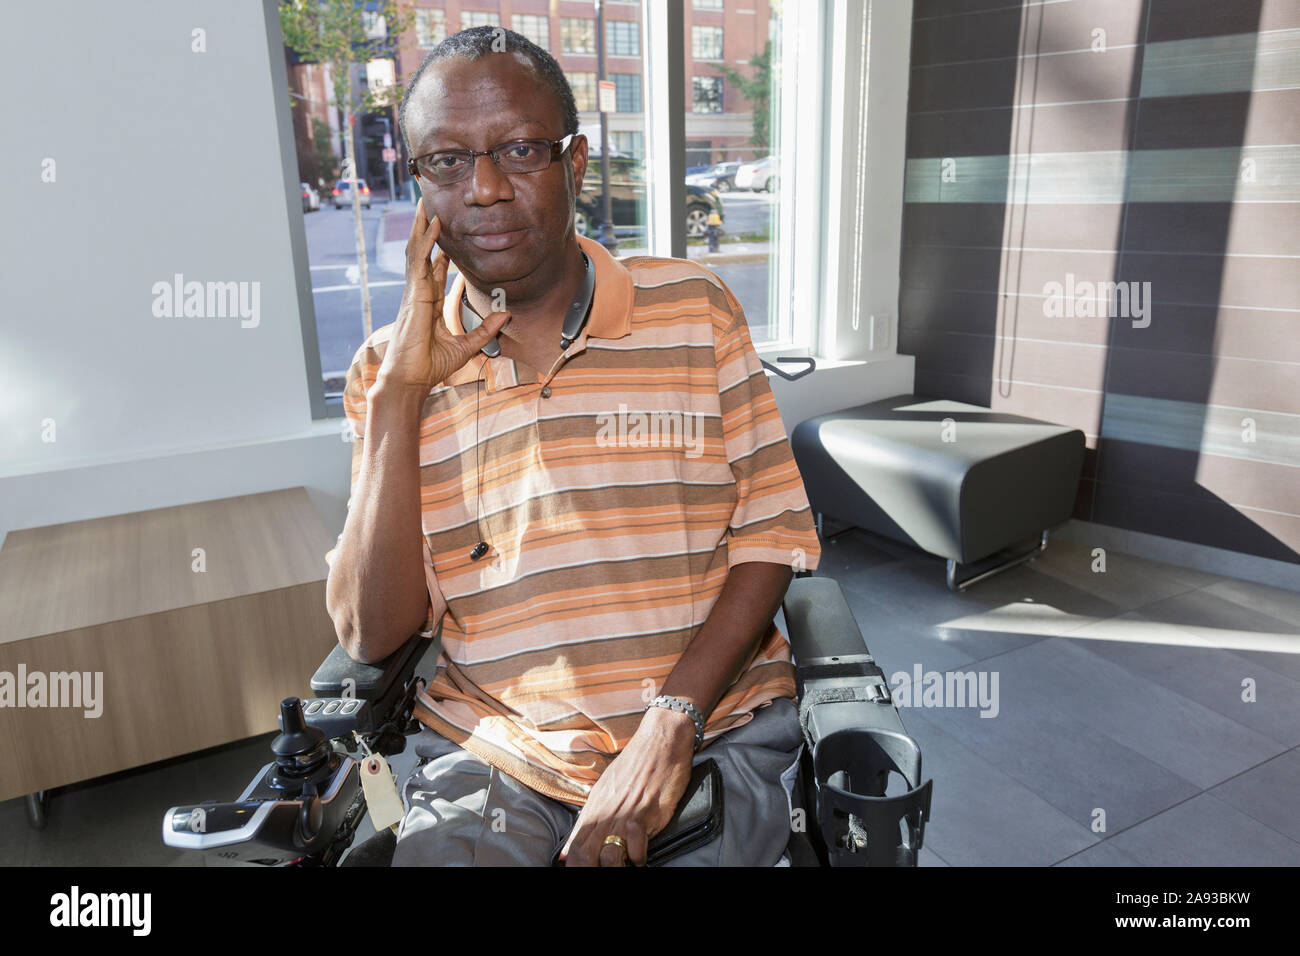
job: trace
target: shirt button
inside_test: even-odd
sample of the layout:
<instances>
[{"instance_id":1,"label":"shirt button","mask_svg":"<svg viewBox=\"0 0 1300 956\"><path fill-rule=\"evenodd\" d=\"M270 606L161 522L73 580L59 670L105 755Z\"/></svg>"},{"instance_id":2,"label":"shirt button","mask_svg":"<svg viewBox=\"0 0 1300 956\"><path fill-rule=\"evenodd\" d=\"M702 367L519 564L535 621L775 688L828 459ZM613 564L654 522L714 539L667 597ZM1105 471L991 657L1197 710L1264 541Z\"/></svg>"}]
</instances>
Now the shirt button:
<instances>
[{"instance_id":1,"label":"shirt button","mask_svg":"<svg viewBox=\"0 0 1300 956\"><path fill-rule=\"evenodd\" d=\"M549 398L551 395L551 390L549 386L544 386L541 390L541 398Z\"/></svg>"}]
</instances>

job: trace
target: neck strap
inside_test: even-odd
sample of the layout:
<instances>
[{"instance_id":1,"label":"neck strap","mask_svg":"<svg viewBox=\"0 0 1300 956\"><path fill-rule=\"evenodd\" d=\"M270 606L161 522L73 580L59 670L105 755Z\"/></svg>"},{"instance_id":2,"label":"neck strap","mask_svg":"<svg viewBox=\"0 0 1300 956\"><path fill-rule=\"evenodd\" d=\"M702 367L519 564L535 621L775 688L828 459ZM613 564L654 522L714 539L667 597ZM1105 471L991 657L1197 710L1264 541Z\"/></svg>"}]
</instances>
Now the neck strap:
<instances>
[{"instance_id":1,"label":"neck strap","mask_svg":"<svg viewBox=\"0 0 1300 956\"><path fill-rule=\"evenodd\" d=\"M561 349L566 350L579 335L589 316L591 303L594 297L595 274L593 265L586 253L582 252L585 268L583 280L567 310L562 328L561 341ZM470 305L466 293L462 291L461 302L461 323L463 328L467 333L482 323L483 319ZM500 344L495 336L481 350L486 356L495 357L500 356Z\"/></svg>"}]
</instances>

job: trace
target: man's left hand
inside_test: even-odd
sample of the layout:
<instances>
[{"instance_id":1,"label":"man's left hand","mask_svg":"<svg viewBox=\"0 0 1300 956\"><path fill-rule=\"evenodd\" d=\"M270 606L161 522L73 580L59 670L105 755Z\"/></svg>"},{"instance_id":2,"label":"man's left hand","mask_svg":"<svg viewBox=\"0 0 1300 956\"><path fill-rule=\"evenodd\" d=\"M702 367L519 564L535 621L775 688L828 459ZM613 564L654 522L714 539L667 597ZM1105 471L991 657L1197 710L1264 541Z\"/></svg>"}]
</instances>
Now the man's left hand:
<instances>
[{"instance_id":1,"label":"man's left hand","mask_svg":"<svg viewBox=\"0 0 1300 956\"><path fill-rule=\"evenodd\" d=\"M690 781L694 748L695 725L688 714L654 706L646 711L638 728L626 746L605 769L590 794L560 855L566 866L607 866L642 865L646 862L648 840L662 830L670 820ZM605 838L612 833L627 842L626 852L616 844L604 845Z\"/></svg>"}]
</instances>

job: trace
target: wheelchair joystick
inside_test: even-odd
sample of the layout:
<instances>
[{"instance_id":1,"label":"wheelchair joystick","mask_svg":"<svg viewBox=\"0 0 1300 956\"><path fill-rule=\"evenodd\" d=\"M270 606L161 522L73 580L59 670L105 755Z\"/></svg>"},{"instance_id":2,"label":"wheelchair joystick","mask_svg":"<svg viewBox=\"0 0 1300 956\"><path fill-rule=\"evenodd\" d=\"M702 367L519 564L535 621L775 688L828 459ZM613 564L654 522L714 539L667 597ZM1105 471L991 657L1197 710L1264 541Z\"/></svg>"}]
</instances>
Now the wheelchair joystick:
<instances>
[{"instance_id":1,"label":"wheelchair joystick","mask_svg":"<svg viewBox=\"0 0 1300 956\"><path fill-rule=\"evenodd\" d=\"M276 786L296 792L301 792L303 781L311 779L323 767L327 766L332 752L322 731L307 725L300 700L296 696L282 700L280 715L281 732L272 742L271 749L276 761Z\"/></svg>"},{"instance_id":2,"label":"wheelchair joystick","mask_svg":"<svg viewBox=\"0 0 1300 956\"><path fill-rule=\"evenodd\" d=\"M290 697L281 702L279 719L281 731L270 744L274 758L236 801L225 803L209 801L193 806L171 807L164 816L163 838L166 845L209 852L225 860L269 864L297 862L303 865L333 865L350 842L364 808L358 766L353 758L335 750L325 732L308 724L300 698Z\"/></svg>"}]
</instances>

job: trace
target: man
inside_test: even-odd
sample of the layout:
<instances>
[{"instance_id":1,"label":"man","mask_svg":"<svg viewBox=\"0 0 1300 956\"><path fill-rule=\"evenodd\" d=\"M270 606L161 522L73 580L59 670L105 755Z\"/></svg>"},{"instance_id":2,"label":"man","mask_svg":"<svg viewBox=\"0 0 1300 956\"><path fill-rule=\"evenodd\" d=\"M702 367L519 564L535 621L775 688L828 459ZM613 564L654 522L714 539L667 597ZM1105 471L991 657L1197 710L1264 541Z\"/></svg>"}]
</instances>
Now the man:
<instances>
[{"instance_id":1,"label":"man","mask_svg":"<svg viewBox=\"0 0 1300 956\"><path fill-rule=\"evenodd\" d=\"M423 194L408 241L406 289L396 322L376 331L359 350L347 377L344 405L356 431L349 516L330 561L326 601L343 646L355 660L381 660L417 631L443 630L437 670L417 702L416 769L405 782L395 864L522 864L613 865L644 864L648 842L672 817L696 762L713 757L724 776L723 836L672 861L676 864L772 865L789 839L789 789L801 746L788 644L772 621L795 567L815 568L820 553L804 490L739 304L720 279L687 261L647 257L615 260L600 245L574 234L574 205L588 162L572 92L551 56L514 32L482 26L450 37L435 49L409 83L401 108L403 130ZM460 273L444 296L449 259Z\"/></svg>"}]
</instances>

